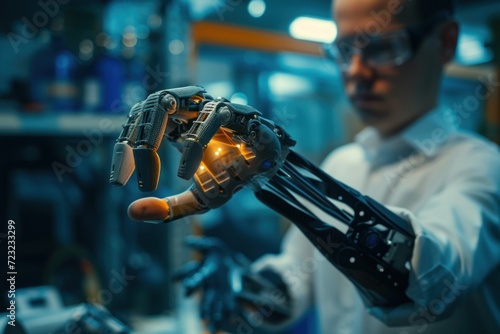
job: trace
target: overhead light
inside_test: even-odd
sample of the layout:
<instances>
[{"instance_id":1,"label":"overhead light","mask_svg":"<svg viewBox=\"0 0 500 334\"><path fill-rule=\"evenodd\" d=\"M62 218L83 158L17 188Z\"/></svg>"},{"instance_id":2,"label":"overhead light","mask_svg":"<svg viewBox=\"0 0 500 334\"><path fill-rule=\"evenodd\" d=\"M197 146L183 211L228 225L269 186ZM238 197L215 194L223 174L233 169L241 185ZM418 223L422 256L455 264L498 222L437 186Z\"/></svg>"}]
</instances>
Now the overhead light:
<instances>
[{"instance_id":1,"label":"overhead light","mask_svg":"<svg viewBox=\"0 0 500 334\"><path fill-rule=\"evenodd\" d=\"M246 105L248 102L248 98L244 93L240 92L235 92L230 98L231 103L234 103Z\"/></svg>"},{"instance_id":2,"label":"overhead light","mask_svg":"<svg viewBox=\"0 0 500 334\"><path fill-rule=\"evenodd\" d=\"M252 17L257 18L261 17L265 12L266 8L266 3L262 0L251 0L248 4L247 8L249 13Z\"/></svg>"},{"instance_id":3,"label":"overhead light","mask_svg":"<svg viewBox=\"0 0 500 334\"><path fill-rule=\"evenodd\" d=\"M314 90L314 86L310 80L301 76L296 75L282 72L273 72L269 77L268 81L270 90L272 95L276 96L285 95L291 95L302 94L310 92Z\"/></svg>"},{"instance_id":4,"label":"overhead light","mask_svg":"<svg viewBox=\"0 0 500 334\"><path fill-rule=\"evenodd\" d=\"M476 65L489 62L493 59L493 51L485 47L485 42L481 38L481 36L470 34L465 34L465 33L460 36L458 45L457 60L460 63L464 65Z\"/></svg>"},{"instance_id":5,"label":"overhead light","mask_svg":"<svg viewBox=\"0 0 500 334\"><path fill-rule=\"evenodd\" d=\"M290 24L289 31L292 37L298 39L311 41L325 43L332 43L337 36L337 26L333 21L324 19L309 17L298 17Z\"/></svg>"},{"instance_id":6,"label":"overhead light","mask_svg":"<svg viewBox=\"0 0 500 334\"><path fill-rule=\"evenodd\" d=\"M457 63L467 66L483 64L493 60L493 50L487 47L486 42L492 39L492 34L488 27L468 24L461 24L460 33L457 48L456 57L455 59Z\"/></svg>"},{"instance_id":7,"label":"overhead light","mask_svg":"<svg viewBox=\"0 0 500 334\"><path fill-rule=\"evenodd\" d=\"M196 20L201 20L208 16L216 9L220 10L225 8L220 8L215 5L219 5L212 0L188 0L187 2L189 5L189 9L193 18ZM233 7L228 7L231 8Z\"/></svg>"},{"instance_id":8,"label":"overhead light","mask_svg":"<svg viewBox=\"0 0 500 334\"><path fill-rule=\"evenodd\" d=\"M202 84L205 88L207 91L211 92L211 95L219 97L224 97L231 96L234 90L234 88L233 84L229 81L216 81L218 82L214 82L203 84Z\"/></svg>"}]
</instances>

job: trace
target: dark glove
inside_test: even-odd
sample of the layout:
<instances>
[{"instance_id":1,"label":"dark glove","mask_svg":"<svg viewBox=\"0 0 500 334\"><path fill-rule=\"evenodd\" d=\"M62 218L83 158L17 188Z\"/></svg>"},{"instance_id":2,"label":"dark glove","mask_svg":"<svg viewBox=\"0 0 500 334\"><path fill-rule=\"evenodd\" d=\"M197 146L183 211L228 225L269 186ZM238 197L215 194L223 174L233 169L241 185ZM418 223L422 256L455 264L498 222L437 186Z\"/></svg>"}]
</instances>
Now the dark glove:
<instances>
[{"instance_id":1,"label":"dark glove","mask_svg":"<svg viewBox=\"0 0 500 334\"><path fill-rule=\"evenodd\" d=\"M204 254L201 262L194 261L188 263L173 276L176 281L181 279L187 296L198 290L203 292L200 304L201 318L207 322L209 330L213 333L218 330L233 332L243 319L247 325L253 321L247 319L252 312L258 312L258 317L270 322L286 319L290 314L290 299L283 283L267 271L264 275L252 273L249 268L249 261L240 254L234 254L220 239L208 237L190 237L186 239L186 245Z\"/></svg>"}]
</instances>

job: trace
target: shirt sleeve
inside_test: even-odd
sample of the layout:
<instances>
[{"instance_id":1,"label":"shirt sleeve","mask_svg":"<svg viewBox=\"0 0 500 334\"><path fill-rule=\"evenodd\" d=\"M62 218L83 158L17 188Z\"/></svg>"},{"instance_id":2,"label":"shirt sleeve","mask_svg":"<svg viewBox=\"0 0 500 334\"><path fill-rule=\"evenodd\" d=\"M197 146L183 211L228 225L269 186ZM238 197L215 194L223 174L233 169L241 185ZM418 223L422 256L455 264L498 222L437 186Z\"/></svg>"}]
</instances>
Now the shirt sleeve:
<instances>
[{"instance_id":1,"label":"shirt sleeve","mask_svg":"<svg viewBox=\"0 0 500 334\"><path fill-rule=\"evenodd\" d=\"M307 261L307 259L313 256L313 250L311 244L298 228L292 225L287 232L283 240L281 254L273 255L269 254L262 257L253 264L252 269L256 271L260 271L266 269L271 270L279 274L286 285L292 301L292 316L286 321L275 326L266 323L267 328L271 327L277 329L286 327L298 320L311 305L312 295L312 272L308 270L304 265Z\"/></svg>"},{"instance_id":2,"label":"shirt sleeve","mask_svg":"<svg viewBox=\"0 0 500 334\"><path fill-rule=\"evenodd\" d=\"M448 185L439 192L429 198L418 212L413 212L400 208L390 208L395 212L410 221L416 234L415 244L412 258L409 285L406 294L417 304L423 306L438 315L444 312L442 305L449 306L458 298L451 298L450 293L457 297L473 290L484 281L491 272L500 265L500 154L496 148L491 150L479 150L469 153L466 159L460 159L460 163L447 172ZM442 303L432 303L436 300L442 301Z\"/></svg>"}]
</instances>

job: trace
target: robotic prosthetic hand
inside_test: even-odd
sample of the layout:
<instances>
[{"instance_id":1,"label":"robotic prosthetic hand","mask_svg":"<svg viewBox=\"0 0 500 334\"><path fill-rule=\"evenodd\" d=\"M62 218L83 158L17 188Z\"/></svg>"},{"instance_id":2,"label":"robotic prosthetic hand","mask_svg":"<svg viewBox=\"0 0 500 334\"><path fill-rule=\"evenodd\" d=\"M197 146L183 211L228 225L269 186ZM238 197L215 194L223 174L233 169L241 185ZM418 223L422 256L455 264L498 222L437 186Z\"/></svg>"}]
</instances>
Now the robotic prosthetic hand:
<instances>
[{"instance_id":1,"label":"robotic prosthetic hand","mask_svg":"<svg viewBox=\"0 0 500 334\"><path fill-rule=\"evenodd\" d=\"M149 198L138 200L129 206L129 214L133 219L151 222L162 222L171 221L188 215L202 213L210 209L219 207L228 201L236 191L245 186L258 190L272 177L281 166L288 152L288 147L295 143L283 130L269 121L260 117L261 113L249 106L228 103L224 98L214 99L197 85L160 91L149 96L146 100L135 105L132 109L114 148L110 180L110 184L121 185L126 184L135 168L137 169L138 186L141 191L151 191L156 189L160 173L160 163L157 150L164 136L178 148L182 154L177 176L186 179L194 178L194 185L184 193L163 199Z\"/></svg>"},{"instance_id":2,"label":"robotic prosthetic hand","mask_svg":"<svg viewBox=\"0 0 500 334\"><path fill-rule=\"evenodd\" d=\"M410 302L405 294L407 286L414 240L414 234L409 223L372 199L336 180L290 149L295 143L283 129L262 117L258 111L248 106L233 104L222 98L214 99L197 85L160 91L134 106L115 146L110 183L124 186L136 167L139 189L146 191L154 190L158 183L160 164L156 151L164 135L182 152L178 176L185 179L193 178L194 185L184 193L162 199L149 197L135 201L129 208L129 215L136 220L154 222L168 222L188 215L202 213L225 204L236 191L244 186L250 187L260 201L290 219L327 258L330 262L355 284L367 306L397 306ZM318 219L318 210L334 218L337 227Z\"/></svg>"}]
</instances>

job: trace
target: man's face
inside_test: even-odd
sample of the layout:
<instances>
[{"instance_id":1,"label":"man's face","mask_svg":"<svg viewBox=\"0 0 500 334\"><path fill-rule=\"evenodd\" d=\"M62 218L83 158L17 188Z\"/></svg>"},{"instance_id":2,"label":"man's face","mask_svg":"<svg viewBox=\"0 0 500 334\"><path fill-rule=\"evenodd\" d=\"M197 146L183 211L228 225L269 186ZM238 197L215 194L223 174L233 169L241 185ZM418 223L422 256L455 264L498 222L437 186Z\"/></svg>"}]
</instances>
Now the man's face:
<instances>
[{"instance_id":1,"label":"man's face","mask_svg":"<svg viewBox=\"0 0 500 334\"><path fill-rule=\"evenodd\" d=\"M376 127L383 136L390 136L398 132L436 104L442 67L439 55L439 39L435 31L426 36L416 53L411 59L399 66L378 67L367 64L362 58L360 54L354 54L350 66L343 71L342 77L347 95L364 123ZM334 0L333 16L338 28L338 39L350 36L355 38L363 46L370 42L369 37L392 31L396 31L419 22L416 17L414 6L415 1L395 0ZM364 47L360 47L361 53Z\"/></svg>"}]
</instances>

